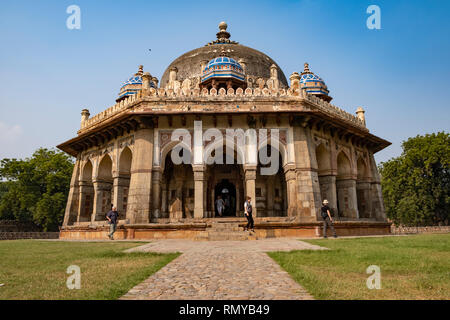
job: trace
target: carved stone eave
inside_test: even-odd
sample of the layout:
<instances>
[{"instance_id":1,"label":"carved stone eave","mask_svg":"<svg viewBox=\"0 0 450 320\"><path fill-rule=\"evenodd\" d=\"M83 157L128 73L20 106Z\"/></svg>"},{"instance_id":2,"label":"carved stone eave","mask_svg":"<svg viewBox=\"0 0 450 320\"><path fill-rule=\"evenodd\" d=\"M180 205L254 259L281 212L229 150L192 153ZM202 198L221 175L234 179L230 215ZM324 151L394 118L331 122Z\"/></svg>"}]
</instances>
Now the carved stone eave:
<instances>
[{"instance_id":1,"label":"carved stone eave","mask_svg":"<svg viewBox=\"0 0 450 320\"><path fill-rule=\"evenodd\" d=\"M74 156L86 149L103 144L110 140L129 132L144 128L157 126L157 116L168 116L171 124L174 116L183 117L182 122L186 124L186 115L192 115L197 119L201 119L202 115L211 115L215 116L222 114L227 116L228 123L233 123L233 117L242 115L256 119L262 119L264 123L269 115L273 115L279 123L281 117L288 117L291 125L298 125L306 128L329 131L331 135L345 141L352 141L366 147L375 153L390 145L392 143L371 134L367 128L356 120L355 117L338 108L321 101L300 96L227 96L163 96L146 96L138 95L111 110L106 110L95 117L87 125L78 131L78 136L57 146L60 149ZM252 122L252 128L257 124Z\"/></svg>"},{"instance_id":2,"label":"carved stone eave","mask_svg":"<svg viewBox=\"0 0 450 320\"><path fill-rule=\"evenodd\" d=\"M92 128L81 133L76 137L69 140L57 146L61 150L73 156L77 156L80 152L93 147L101 146L118 137L139 129L153 127L155 123L155 117L147 115L137 115L133 113L123 113L121 116L102 123Z\"/></svg>"}]
</instances>

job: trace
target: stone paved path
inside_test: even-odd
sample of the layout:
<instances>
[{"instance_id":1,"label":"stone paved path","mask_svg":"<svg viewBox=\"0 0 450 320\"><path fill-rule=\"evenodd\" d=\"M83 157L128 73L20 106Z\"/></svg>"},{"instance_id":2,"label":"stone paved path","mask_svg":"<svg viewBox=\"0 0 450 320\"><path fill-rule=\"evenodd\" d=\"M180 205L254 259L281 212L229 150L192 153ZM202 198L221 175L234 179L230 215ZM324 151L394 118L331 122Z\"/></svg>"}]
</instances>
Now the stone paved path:
<instances>
[{"instance_id":1,"label":"stone paved path","mask_svg":"<svg viewBox=\"0 0 450 320\"><path fill-rule=\"evenodd\" d=\"M223 299L227 300L238 299L263 300L268 299L314 299L310 295L271 259L265 252L270 251L284 251L308 249L313 250L321 250L325 248L309 244L295 239L283 238L250 241L208 241L172 240L160 240L135 248L131 248L128 252L138 251L168 253L166 252L182 252L183 254L143 282L133 288L120 299Z\"/></svg>"}]
</instances>

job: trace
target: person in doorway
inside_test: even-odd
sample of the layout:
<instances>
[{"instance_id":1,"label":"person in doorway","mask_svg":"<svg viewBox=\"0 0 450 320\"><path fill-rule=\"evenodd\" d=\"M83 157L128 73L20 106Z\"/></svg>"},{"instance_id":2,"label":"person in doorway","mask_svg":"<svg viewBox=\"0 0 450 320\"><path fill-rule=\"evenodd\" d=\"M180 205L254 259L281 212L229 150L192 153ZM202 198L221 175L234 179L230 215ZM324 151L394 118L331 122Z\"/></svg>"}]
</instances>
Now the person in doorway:
<instances>
[{"instance_id":1,"label":"person in doorway","mask_svg":"<svg viewBox=\"0 0 450 320\"><path fill-rule=\"evenodd\" d=\"M328 205L328 200L325 199L323 202L323 206L321 208L321 215L323 219L323 237L327 239L327 227L330 226L332 232L335 239L337 237L333 224L333 218L332 218L330 209Z\"/></svg>"},{"instance_id":2,"label":"person in doorway","mask_svg":"<svg viewBox=\"0 0 450 320\"><path fill-rule=\"evenodd\" d=\"M251 197L247 195L247 199L244 204L244 214L247 219L248 223L247 224L245 228L244 226L244 231L250 231L250 227L251 229L251 231L254 232L254 221L252 215L252 210Z\"/></svg>"},{"instance_id":3,"label":"person in doorway","mask_svg":"<svg viewBox=\"0 0 450 320\"><path fill-rule=\"evenodd\" d=\"M114 240L114 238L113 236L116 230L118 221L118 213L116 207L113 206L109 212L107 213L106 218L107 218L110 225L110 231L108 235L108 237L111 239L109 240Z\"/></svg>"},{"instance_id":4,"label":"person in doorway","mask_svg":"<svg viewBox=\"0 0 450 320\"><path fill-rule=\"evenodd\" d=\"M217 211L220 217L222 217L222 216L225 206L224 202L220 195L219 195L216 201L216 205Z\"/></svg>"},{"instance_id":5,"label":"person in doorway","mask_svg":"<svg viewBox=\"0 0 450 320\"><path fill-rule=\"evenodd\" d=\"M224 210L225 215L230 215L230 203L229 196L228 194L225 198L224 205L225 209Z\"/></svg>"}]
</instances>

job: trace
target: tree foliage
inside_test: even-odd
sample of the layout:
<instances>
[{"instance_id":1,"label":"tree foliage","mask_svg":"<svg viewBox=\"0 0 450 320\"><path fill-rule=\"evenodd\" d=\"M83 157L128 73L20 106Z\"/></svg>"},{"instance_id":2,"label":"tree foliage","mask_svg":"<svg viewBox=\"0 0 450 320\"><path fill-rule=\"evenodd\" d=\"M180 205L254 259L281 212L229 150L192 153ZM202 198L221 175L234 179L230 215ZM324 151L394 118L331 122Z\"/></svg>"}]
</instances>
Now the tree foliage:
<instances>
[{"instance_id":1,"label":"tree foliage","mask_svg":"<svg viewBox=\"0 0 450 320\"><path fill-rule=\"evenodd\" d=\"M42 227L46 231L56 231L62 222L64 216L65 206L70 186L70 181L73 168L73 162L69 156L59 151L40 148L29 158L19 160L15 159L2 159L0 163L0 219L11 219L21 221L31 221Z\"/></svg>"},{"instance_id":2,"label":"tree foliage","mask_svg":"<svg viewBox=\"0 0 450 320\"><path fill-rule=\"evenodd\" d=\"M450 133L440 132L411 138L402 143L403 152L401 156L380 164L380 169L383 194L387 216L396 224L413 225L444 224L448 225L450 198Z\"/></svg>"}]
</instances>

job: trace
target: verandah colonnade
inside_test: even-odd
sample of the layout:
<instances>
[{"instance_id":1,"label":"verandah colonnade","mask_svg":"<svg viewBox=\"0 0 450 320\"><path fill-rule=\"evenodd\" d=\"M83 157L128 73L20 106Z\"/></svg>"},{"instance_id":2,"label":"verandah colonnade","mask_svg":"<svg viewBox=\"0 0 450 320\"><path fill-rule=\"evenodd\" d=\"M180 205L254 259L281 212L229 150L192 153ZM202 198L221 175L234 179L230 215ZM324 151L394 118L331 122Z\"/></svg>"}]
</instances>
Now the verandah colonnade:
<instances>
[{"instance_id":1,"label":"verandah colonnade","mask_svg":"<svg viewBox=\"0 0 450 320\"><path fill-rule=\"evenodd\" d=\"M255 216L309 216L315 219L322 199L328 198L331 207L343 219L380 218L377 213L382 211L378 200L379 183L373 158L366 154L350 153L347 148L337 148L332 139L313 144L311 135L303 133L300 137L305 137L306 145L300 145L294 140L295 130L287 143L278 141L275 151L279 157L280 167L275 175L264 176L259 173L262 166L256 156L259 150L271 145L271 139L259 144L246 143L243 151L235 144L232 152L234 164L208 164L208 158L205 154L212 155L209 151L216 150L214 144L190 151L183 149L190 156L191 164L173 165L170 154L176 144L169 144L159 149L155 143L157 136L153 129L140 129L134 133L133 144L123 147L116 146L95 157L77 160L72 181L67 210L71 213L65 217L66 225L77 223L93 223L103 220L112 203L118 208L120 219L127 219L129 223L146 223L164 219L176 221L185 218L206 218L215 216L214 201L217 196L216 187L221 183L228 183L234 188L235 216L242 216L244 196L249 194L256 204ZM307 169L298 167L302 161L307 164ZM225 147L223 154L230 154Z\"/></svg>"}]
</instances>

